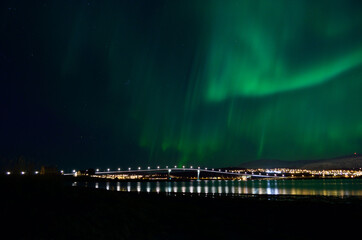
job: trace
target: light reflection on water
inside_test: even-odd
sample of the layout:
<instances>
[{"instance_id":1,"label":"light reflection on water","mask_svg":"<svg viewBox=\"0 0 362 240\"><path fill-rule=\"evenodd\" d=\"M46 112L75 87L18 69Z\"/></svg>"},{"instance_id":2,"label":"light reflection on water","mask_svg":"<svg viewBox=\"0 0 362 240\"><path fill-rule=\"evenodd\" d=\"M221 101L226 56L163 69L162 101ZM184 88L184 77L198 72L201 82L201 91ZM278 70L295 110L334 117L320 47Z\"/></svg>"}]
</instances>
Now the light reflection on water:
<instances>
[{"instance_id":1,"label":"light reflection on water","mask_svg":"<svg viewBox=\"0 0 362 240\"><path fill-rule=\"evenodd\" d=\"M165 182L161 181L151 182L97 182L93 183L73 182L71 186L102 188L108 190L132 192L155 192L157 193L164 192L168 194L175 193L184 193L214 195L237 195L248 194L287 195L311 195L334 196L362 196L362 179L315 179L311 180L260 180L238 181L228 181L222 180L178 182Z\"/></svg>"}]
</instances>

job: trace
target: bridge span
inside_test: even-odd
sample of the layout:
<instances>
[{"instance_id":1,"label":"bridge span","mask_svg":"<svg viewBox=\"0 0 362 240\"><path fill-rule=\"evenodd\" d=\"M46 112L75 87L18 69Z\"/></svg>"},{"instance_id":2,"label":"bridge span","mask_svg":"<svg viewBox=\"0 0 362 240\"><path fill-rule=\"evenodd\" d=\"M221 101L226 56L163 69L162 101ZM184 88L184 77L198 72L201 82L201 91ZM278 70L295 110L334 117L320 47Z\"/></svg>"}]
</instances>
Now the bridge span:
<instances>
[{"instance_id":1,"label":"bridge span","mask_svg":"<svg viewBox=\"0 0 362 240\"><path fill-rule=\"evenodd\" d=\"M147 167L145 170L140 167L136 169L129 168L126 170L120 170L122 169L114 170L100 171L97 169L94 173L94 175L99 176L109 176L131 178L131 176L140 176L147 179L151 179L158 175L167 176L167 179L171 180L180 179L184 179L188 178L200 180L201 179L209 179L222 178L246 180L252 178L280 178L285 177L279 174L275 174L256 172L249 172L234 170L220 169L216 169L185 167L176 167L176 166L172 168L170 167L161 168L159 167L155 168ZM79 173L74 170L73 169L73 173L63 174L66 175L73 175L77 176Z\"/></svg>"}]
</instances>

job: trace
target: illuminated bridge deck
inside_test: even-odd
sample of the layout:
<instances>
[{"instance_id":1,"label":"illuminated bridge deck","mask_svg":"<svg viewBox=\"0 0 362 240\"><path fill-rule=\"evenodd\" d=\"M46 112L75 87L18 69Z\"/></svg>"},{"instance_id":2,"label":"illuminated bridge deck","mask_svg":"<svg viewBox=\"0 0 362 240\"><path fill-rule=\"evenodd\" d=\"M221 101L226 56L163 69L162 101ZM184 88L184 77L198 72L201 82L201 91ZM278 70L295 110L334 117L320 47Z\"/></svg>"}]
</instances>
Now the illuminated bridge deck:
<instances>
[{"instance_id":1,"label":"illuminated bridge deck","mask_svg":"<svg viewBox=\"0 0 362 240\"><path fill-rule=\"evenodd\" d=\"M149 168L144 169L140 168L134 169L129 168L126 170L112 170L108 169L107 171L95 171L95 176L106 176L104 177L111 176L115 178L131 178L135 176L137 178L150 179L154 178L158 176L162 176L167 179L213 179L218 178L237 179L241 179L245 180L251 178L284 178L285 176L281 174L275 173L268 173L256 172L252 173L243 171L233 171L218 169L199 168L185 167L180 168L176 167L172 168L167 167L165 168ZM73 169L73 173L68 173L63 175L73 175L78 176L77 172Z\"/></svg>"}]
</instances>

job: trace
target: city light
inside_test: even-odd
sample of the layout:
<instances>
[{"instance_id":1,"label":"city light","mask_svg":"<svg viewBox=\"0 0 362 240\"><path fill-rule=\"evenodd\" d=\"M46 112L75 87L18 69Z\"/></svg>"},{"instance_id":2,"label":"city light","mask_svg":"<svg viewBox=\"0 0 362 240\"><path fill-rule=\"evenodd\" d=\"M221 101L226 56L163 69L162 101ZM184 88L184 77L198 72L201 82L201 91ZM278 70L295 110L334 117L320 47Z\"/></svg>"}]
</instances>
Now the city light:
<instances>
[{"instance_id":1,"label":"city light","mask_svg":"<svg viewBox=\"0 0 362 240\"><path fill-rule=\"evenodd\" d=\"M197 168L198 174L204 171L217 171L220 176L216 176L202 177L203 180L210 179L229 179L246 180L250 178L260 178L258 179L267 178L317 178L354 178L362 176L362 170L318 170L296 169L281 168L267 169L258 168L256 169L217 169L211 168L210 170L206 167L202 169L199 165ZM157 166L157 170L161 173L154 173L149 176L150 172L145 175L140 173L136 175L129 173L120 173L112 172L109 167L106 172L102 172L92 176L93 177L116 179L143 179L147 178L162 179L166 178L163 174L163 171L167 169L170 174L172 169L169 165L164 168ZM74 176L87 175L87 171L79 171L75 170L72 170ZM183 165L182 167L184 171L194 171L194 165L187 168ZM132 171L130 166L128 169L129 172L141 170L141 165ZM183 178L179 176L174 176L171 178L179 179ZM196 179L196 177L188 176L187 179ZM27 173L24 171L19 173L23 175ZM151 170L150 165L146 169ZM35 171L35 174L39 174L39 171ZM63 169L60 173L64 174ZM9 171L5 174L10 175ZM97 173L100 169L96 169ZM175 164L175 169L178 169ZM167 177L170 178L169 174Z\"/></svg>"},{"instance_id":2,"label":"city light","mask_svg":"<svg viewBox=\"0 0 362 240\"><path fill-rule=\"evenodd\" d=\"M5 173L8 175L10 175L12 173L8 171L8 172Z\"/></svg>"}]
</instances>

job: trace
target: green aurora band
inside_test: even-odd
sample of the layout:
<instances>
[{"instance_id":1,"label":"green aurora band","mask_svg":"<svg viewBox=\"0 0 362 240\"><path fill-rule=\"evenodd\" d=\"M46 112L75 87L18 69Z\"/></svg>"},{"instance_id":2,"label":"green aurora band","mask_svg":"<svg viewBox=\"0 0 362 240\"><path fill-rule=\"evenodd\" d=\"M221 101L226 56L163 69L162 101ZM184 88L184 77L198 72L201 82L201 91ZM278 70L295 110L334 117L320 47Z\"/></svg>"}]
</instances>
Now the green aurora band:
<instances>
[{"instance_id":1,"label":"green aurora band","mask_svg":"<svg viewBox=\"0 0 362 240\"><path fill-rule=\"evenodd\" d=\"M206 1L91 1L89 5L81 3L74 4L54 1L46 13L38 13L42 17L46 17L49 23L42 23L40 32L47 36L44 51L49 51L50 63L45 64L45 75L54 80L50 85L49 104L55 115L60 116L98 137L95 143L87 143L94 150L78 155L90 158L101 155L116 159L121 159L128 164L148 164L216 166L234 166L244 162L260 159L305 160L335 157L362 151L362 4L358 1L320 0L272 0Z\"/></svg>"}]
</instances>

